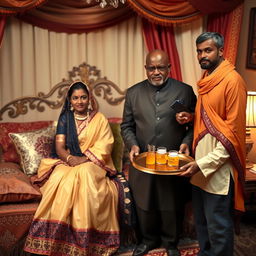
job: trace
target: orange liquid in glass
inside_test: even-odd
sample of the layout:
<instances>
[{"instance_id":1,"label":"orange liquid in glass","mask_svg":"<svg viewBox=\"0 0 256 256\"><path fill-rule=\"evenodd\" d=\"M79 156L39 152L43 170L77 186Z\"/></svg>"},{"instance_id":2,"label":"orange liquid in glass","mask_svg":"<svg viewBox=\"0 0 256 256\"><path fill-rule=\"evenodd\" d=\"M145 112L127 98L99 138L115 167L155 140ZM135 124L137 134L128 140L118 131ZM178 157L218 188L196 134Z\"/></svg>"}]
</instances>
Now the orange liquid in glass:
<instances>
[{"instance_id":1,"label":"orange liquid in glass","mask_svg":"<svg viewBox=\"0 0 256 256\"><path fill-rule=\"evenodd\" d=\"M156 153L156 163L159 164L166 164L167 160L166 158L166 154L164 154Z\"/></svg>"},{"instance_id":2,"label":"orange liquid in glass","mask_svg":"<svg viewBox=\"0 0 256 256\"><path fill-rule=\"evenodd\" d=\"M146 160L146 164L149 165L154 165L155 163L155 152L147 152Z\"/></svg>"},{"instance_id":3,"label":"orange liquid in glass","mask_svg":"<svg viewBox=\"0 0 256 256\"><path fill-rule=\"evenodd\" d=\"M179 166L179 156L178 155L176 156L172 156L168 155L168 166L177 168L178 170Z\"/></svg>"}]
</instances>

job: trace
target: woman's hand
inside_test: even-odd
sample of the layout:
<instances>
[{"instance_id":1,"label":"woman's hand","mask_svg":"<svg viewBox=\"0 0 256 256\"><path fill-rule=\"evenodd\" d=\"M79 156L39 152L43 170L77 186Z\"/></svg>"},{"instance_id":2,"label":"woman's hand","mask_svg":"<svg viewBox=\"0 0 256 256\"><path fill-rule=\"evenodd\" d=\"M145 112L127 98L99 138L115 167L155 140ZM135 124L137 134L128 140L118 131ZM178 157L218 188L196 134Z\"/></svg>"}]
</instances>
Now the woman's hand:
<instances>
[{"instance_id":1,"label":"woman's hand","mask_svg":"<svg viewBox=\"0 0 256 256\"><path fill-rule=\"evenodd\" d=\"M88 157L84 156L80 157L81 156L76 156L70 155L70 156L67 161L68 164L73 167L81 164L88 161Z\"/></svg>"},{"instance_id":2,"label":"woman's hand","mask_svg":"<svg viewBox=\"0 0 256 256\"><path fill-rule=\"evenodd\" d=\"M182 124L188 123L192 121L193 121L194 115L192 113L184 112L178 112L180 113L176 113L176 120L179 124L183 125Z\"/></svg>"}]
</instances>

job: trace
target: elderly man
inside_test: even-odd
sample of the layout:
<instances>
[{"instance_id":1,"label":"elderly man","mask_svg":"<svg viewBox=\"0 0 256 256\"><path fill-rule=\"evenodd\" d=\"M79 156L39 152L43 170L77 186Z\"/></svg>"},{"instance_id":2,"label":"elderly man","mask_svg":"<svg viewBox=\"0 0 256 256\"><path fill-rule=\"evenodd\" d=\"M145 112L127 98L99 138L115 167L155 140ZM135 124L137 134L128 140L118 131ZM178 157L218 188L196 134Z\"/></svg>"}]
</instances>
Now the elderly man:
<instances>
[{"instance_id":1,"label":"elderly man","mask_svg":"<svg viewBox=\"0 0 256 256\"><path fill-rule=\"evenodd\" d=\"M130 152L130 160L132 161L139 153L147 151L147 144L166 147L169 150L176 150L188 155L190 146L192 141L193 128L191 124L179 124L176 120L175 111L170 107L175 100L179 100L188 108L190 112L193 112L196 104L196 97L191 86L176 80L168 77L171 66L168 56L163 50L155 50L147 54L145 68L148 79L141 82L129 88L126 95L121 131L125 143ZM133 255L137 256L144 255L150 250L161 246L166 247L168 255L173 256L181 255L177 248L181 227L186 190L187 181L184 177L155 175L144 173L131 166L129 172L129 181L135 202L139 225L140 235L140 242L135 249Z\"/></svg>"}]
</instances>

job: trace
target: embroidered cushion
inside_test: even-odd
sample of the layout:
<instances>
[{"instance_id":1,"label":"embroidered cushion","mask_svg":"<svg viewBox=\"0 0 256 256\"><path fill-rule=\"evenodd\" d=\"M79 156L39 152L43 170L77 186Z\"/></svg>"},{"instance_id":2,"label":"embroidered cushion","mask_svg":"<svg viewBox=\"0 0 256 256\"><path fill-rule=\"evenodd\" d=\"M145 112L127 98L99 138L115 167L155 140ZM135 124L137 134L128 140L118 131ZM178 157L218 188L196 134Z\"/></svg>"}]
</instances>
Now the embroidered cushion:
<instances>
[{"instance_id":1,"label":"embroidered cushion","mask_svg":"<svg viewBox=\"0 0 256 256\"><path fill-rule=\"evenodd\" d=\"M32 175L36 174L40 163L41 159L49 157L52 147L56 129L56 125L50 125L49 127L29 132L19 133L8 133L13 142L20 157L20 163L23 170L27 175Z\"/></svg>"},{"instance_id":2,"label":"embroidered cushion","mask_svg":"<svg viewBox=\"0 0 256 256\"><path fill-rule=\"evenodd\" d=\"M12 141L8 135L10 133L17 133L31 131L47 127L54 121L37 121L35 122L17 122L19 123L14 122L10 122L0 123L0 143L3 150L3 160L6 162L10 162L19 163L20 159L15 147L15 146Z\"/></svg>"},{"instance_id":3,"label":"embroidered cushion","mask_svg":"<svg viewBox=\"0 0 256 256\"><path fill-rule=\"evenodd\" d=\"M0 202L21 202L34 199L40 199L41 197L41 193L32 186L30 182L29 177L25 174L22 171L18 165L14 163L0 163Z\"/></svg>"}]
</instances>

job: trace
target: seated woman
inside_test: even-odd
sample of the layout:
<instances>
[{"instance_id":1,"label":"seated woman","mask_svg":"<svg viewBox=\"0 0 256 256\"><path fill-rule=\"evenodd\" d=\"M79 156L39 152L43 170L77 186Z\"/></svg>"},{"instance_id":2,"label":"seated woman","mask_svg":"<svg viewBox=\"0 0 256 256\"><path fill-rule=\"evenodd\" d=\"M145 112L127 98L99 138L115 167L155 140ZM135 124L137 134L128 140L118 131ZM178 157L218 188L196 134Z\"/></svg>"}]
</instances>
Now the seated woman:
<instances>
[{"instance_id":1,"label":"seated woman","mask_svg":"<svg viewBox=\"0 0 256 256\"><path fill-rule=\"evenodd\" d=\"M66 100L58 121L53 158L42 159L38 172L37 182L46 181L41 188L42 194L42 199L34 217L25 245L24 250L35 254L46 255L100 255L110 255L117 251L120 244L120 232L119 219L123 219L125 215L119 216L118 210L128 211L123 203L124 195L122 191L130 192L128 188L124 189L125 180L121 178L121 182L116 176L116 172L111 157L111 152L114 139L108 121L103 115L92 108L90 102L91 97L85 84L81 82L75 82L69 88Z\"/></svg>"}]
</instances>

